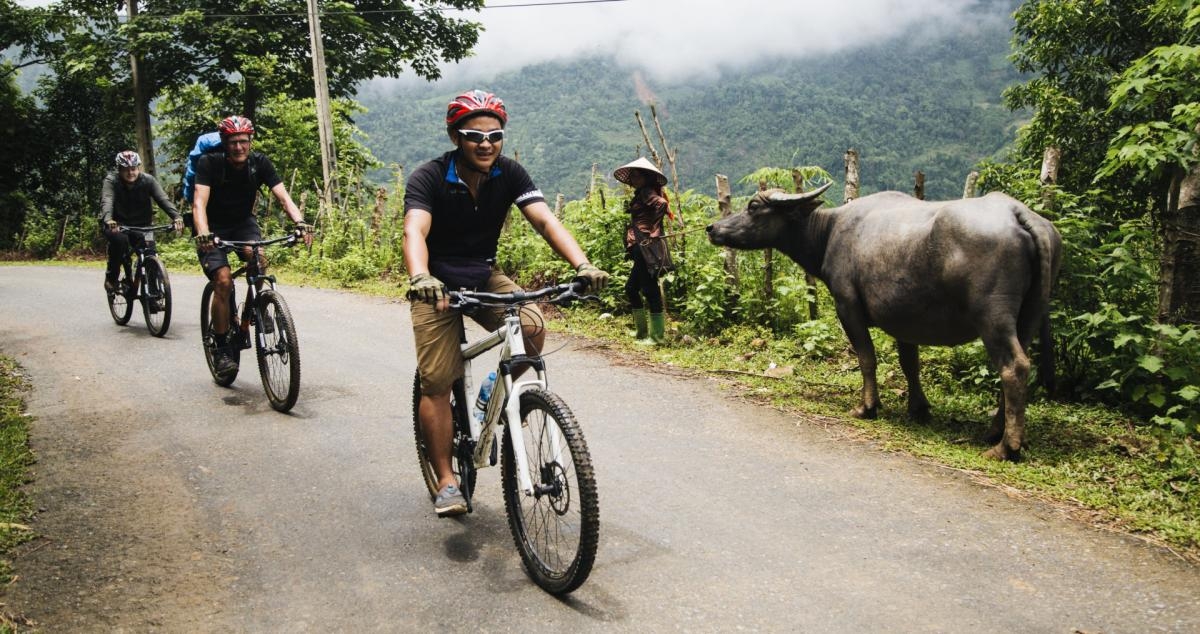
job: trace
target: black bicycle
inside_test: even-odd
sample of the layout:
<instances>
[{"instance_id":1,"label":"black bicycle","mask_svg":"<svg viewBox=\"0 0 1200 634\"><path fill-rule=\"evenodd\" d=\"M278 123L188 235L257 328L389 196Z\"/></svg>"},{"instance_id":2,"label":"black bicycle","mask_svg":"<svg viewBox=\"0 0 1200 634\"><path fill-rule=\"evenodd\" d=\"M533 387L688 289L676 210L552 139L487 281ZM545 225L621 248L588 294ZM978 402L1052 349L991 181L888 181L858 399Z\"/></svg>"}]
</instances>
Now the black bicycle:
<instances>
[{"instance_id":1,"label":"black bicycle","mask_svg":"<svg viewBox=\"0 0 1200 634\"><path fill-rule=\"evenodd\" d=\"M165 267L156 255L154 232L173 228L172 223L148 227L118 226L118 230L124 233L139 232L144 238L142 243L131 248L133 261L127 256L120 269L116 289L106 293L112 318L119 325L127 324L131 316L134 302L140 300L147 328L153 336L162 337L167 333L170 324L172 309L170 281Z\"/></svg>"},{"instance_id":2,"label":"black bicycle","mask_svg":"<svg viewBox=\"0 0 1200 634\"><path fill-rule=\"evenodd\" d=\"M228 252L249 248L251 253L244 265L232 273L235 285L230 291L228 332L232 334L229 345L235 360L240 360L240 351L255 346L263 386L272 408L281 412L289 411L297 401L300 387L300 360L297 334L289 308L277 289L275 277L262 272L262 248L274 244L295 245L301 237L293 233L279 238L256 241L231 241L214 238L214 246ZM222 374L217 371L214 360L218 342L211 325L211 307L214 284L210 281L203 290L200 310L202 340L205 357L214 381L223 387L233 384L238 371ZM236 303L236 278L245 276L247 289L240 314ZM250 329L252 325L255 329L252 337Z\"/></svg>"}]
</instances>

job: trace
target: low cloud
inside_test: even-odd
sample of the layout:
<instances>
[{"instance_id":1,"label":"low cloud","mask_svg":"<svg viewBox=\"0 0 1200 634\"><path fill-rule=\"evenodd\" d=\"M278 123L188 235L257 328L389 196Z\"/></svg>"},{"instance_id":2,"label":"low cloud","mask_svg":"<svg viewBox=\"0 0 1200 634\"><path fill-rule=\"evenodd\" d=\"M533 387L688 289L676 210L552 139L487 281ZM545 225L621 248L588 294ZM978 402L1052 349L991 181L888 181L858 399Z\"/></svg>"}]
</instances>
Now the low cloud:
<instances>
[{"instance_id":1,"label":"low cloud","mask_svg":"<svg viewBox=\"0 0 1200 634\"><path fill-rule=\"evenodd\" d=\"M843 0L839 2L814 2L785 0L625 0L587 4L505 7L500 2L468 17L482 22L485 30L472 58L442 68L445 78L457 80L484 78L535 63L597 55L611 56L620 64L642 72L655 83L669 83L716 77L771 59L796 58L848 49L880 41L923 26L927 34L972 28L981 19L1007 19L1002 2L993 3L1002 7L981 18L980 0Z\"/></svg>"}]
</instances>

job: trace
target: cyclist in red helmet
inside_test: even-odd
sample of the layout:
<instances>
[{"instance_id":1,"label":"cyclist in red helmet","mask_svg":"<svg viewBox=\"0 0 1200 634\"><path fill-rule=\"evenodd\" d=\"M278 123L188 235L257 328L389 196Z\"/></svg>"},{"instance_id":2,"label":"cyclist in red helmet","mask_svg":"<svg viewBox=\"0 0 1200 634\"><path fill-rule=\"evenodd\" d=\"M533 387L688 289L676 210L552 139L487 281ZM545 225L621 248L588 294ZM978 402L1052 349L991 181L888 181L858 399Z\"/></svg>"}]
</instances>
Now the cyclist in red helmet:
<instances>
[{"instance_id":1,"label":"cyclist in red helmet","mask_svg":"<svg viewBox=\"0 0 1200 634\"><path fill-rule=\"evenodd\" d=\"M182 229L182 217L153 176L141 172L141 160L139 155L130 149L116 154L115 169L107 175L102 185L100 221L102 234L108 242L108 259L104 285L107 292L111 293L115 291L121 264L127 260L131 244L140 245L146 240L141 233L123 233L118 230L119 223L129 226L148 226L153 224L154 210L151 203L155 203L174 220L176 232Z\"/></svg>"},{"instance_id":2,"label":"cyclist in red helmet","mask_svg":"<svg viewBox=\"0 0 1200 634\"><path fill-rule=\"evenodd\" d=\"M235 241L261 240L262 236L253 211L260 187L265 185L276 198L308 245L312 240L312 227L305 222L302 212L293 201L269 158L261 152L251 152L251 143L255 130L251 120L241 116L229 116L218 125L224 151L207 153L199 157L196 164L195 190L192 207L197 253L202 269L215 286L212 300L211 319L218 342L226 342L217 348L213 357L218 374L236 371L237 364L228 340L231 333L216 331L217 327L227 327L232 280L230 267L225 251L213 248L213 236ZM245 259L247 254L239 253L240 258Z\"/></svg>"},{"instance_id":3,"label":"cyclist in red helmet","mask_svg":"<svg viewBox=\"0 0 1200 634\"><path fill-rule=\"evenodd\" d=\"M475 89L453 98L447 106L446 130L454 149L418 167L409 177L405 196L404 259L411 277L409 295L411 311L421 379L419 417L430 460L437 474L440 490L433 503L439 517L466 513L467 507L451 469L452 418L450 400L451 383L462 373L458 314L447 310L445 287L507 292L521 289L493 265L501 230L511 206L515 204L536 230L559 255L569 262L594 293L602 290L610 276L591 264L575 239L554 215L522 165L502 155L508 113L502 101L490 93ZM540 351L544 336L541 316L534 305L522 310L528 345ZM497 328L502 321L502 312L482 310L471 317L488 329Z\"/></svg>"}]
</instances>

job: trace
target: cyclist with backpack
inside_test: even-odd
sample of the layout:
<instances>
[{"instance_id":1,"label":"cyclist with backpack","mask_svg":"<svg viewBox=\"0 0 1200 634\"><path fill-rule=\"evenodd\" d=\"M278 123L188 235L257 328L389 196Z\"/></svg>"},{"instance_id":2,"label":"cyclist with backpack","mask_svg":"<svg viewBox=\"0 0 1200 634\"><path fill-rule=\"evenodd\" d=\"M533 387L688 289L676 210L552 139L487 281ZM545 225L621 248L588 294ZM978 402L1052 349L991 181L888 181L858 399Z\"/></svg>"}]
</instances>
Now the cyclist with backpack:
<instances>
[{"instance_id":1,"label":"cyclist with backpack","mask_svg":"<svg viewBox=\"0 0 1200 634\"><path fill-rule=\"evenodd\" d=\"M136 226L148 226L152 224L154 212L151 202L155 203L173 219L176 232L183 229L182 217L153 176L140 172L141 158L135 151L127 150L116 154L115 169L106 176L103 182L101 196L100 231L108 242L108 257L104 288L109 293L115 292L121 265L128 259L131 246L141 246L145 241L145 236L137 232L126 233L119 230L119 225ZM148 254L154 254L151 245Z\"/></svg>"},{"instance_id":2,"label":"cyclist with backpack","mask_svg":"<svg viewBox=\"0 0 1200 634\"><path fill-rule=\"evenodd\" d=\"M591 264L573 236L554 215L525 169L516 161L501 155L508 114L502 101L490 93L474 89L456 97L447 105L446 131L455 149L418 167L409 177L405 194L404 259L411 277L409 295L411 311L421 384L418 414L429 457L439 483L433 509L438 516L460 515L468 509L452 470L453 419L450 400L453 381L463 372L460 347L461 315L447 310L446 286L504 293L522 289L493 265L501 229L514 203L547 243L576 269L576 276L587 282L592 293L600 291L608 281L608 274ZM545 336L537 306L526 306L521 316L527 344L534 353L540 350ZM471 316L488 330L498 328L504 319L501 309L484 309Z\"/></svg>"},{"instance_id":3,"label":"cyclist with backpack","mask_svg":"<svg viewBox=\"0 0 1200 634\"><path fill-rule=\"evenodd\" d=\"M255 128L250 120L240 116L231 116L224 119L218 127L223 151L206 153L198 157L195 166L195 182L192 207L197 254L204 273L214 284L211 321L217 341L225 343L214 351L214 362L218 373L227 374L238 370L237 358L230 347L233 333L216 331L217 328L229 328L229 299L233 284L229 262L224 251L214 247L213 237L236 241L253 241L263 239L253 211L259 188L264 184L277 199L308 245L312 243L312 227L305 222L301 211L291 198L269 158L262 153L250 151ZM245 260L250 254L238 252L239 258Z\"/></svg>"}]
</instances>

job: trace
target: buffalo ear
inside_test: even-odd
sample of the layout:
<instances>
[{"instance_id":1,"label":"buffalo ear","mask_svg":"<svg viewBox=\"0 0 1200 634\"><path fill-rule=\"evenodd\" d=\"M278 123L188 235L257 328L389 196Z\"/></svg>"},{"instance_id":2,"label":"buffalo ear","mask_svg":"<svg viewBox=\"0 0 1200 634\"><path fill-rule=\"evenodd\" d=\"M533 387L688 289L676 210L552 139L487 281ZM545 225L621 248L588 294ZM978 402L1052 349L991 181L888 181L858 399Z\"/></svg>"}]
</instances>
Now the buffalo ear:
<instances>
[{"instance_id":1,"label":"buffalo ear","mask_svg":"<svg viewBox=\"0 0 1200 634\"><path fill-rule=\"evenodd\" d=\"M810 192L795 194L790 194L779 192L771 194L768 200L774 203L781 203L793 208L810 209L814 209L820 206L820 196L834 183L830 182Z\"/></svg>"}]
</instances>

